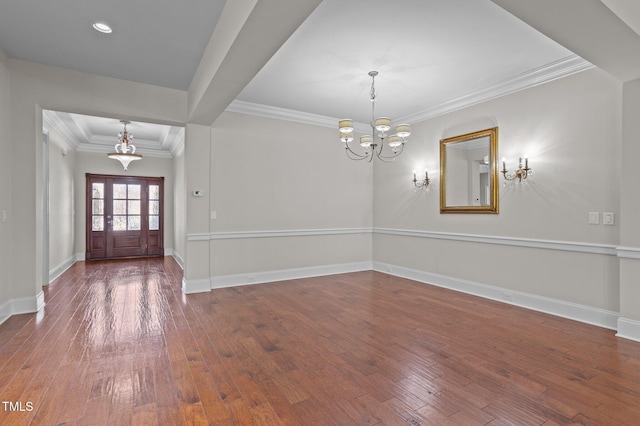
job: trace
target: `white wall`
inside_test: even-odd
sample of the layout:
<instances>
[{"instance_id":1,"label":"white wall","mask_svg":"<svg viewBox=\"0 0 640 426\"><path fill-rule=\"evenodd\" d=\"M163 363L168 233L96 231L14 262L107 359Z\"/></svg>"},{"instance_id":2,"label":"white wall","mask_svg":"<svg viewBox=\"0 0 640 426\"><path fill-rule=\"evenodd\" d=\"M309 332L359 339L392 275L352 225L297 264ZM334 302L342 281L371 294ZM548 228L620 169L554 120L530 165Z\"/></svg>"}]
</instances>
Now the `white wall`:
<instances>
[{"instance_id":1,"label":"white wall","mask_svg":"<svg viewBox=\"0 0 640 426\"><path fill-rule=\"evenodd\" d=\"M184 145L176 154L173 159L173 172L174 180L173 203L174 214L173 243L174 256L184 269L184 263L186 236L186 193L185 170L185 164Z\"/></svg>"},{"instance_id":2,"label":"white wall","mask_svg":"<svg viewBox=\"0 0 640 426\"><path fill-rule=\"evenodd\" d=\"M371 236L369 232L342 233L345 229L367 230L372 224L371 164L348 160L334 130L325 128L234 113L224 113L211 128L210 190L209 201L204 200L200 208L216 211L217 219L209 221L209 210L204 212L213 239L210 244L210 273L214 280L233 276L241 282L250 282L250 277L275 271L367 262L371 260ZM301 231L293 235L283 235L281 231ZM318 231L321 235L308 235L309 231ZM192 198L191 191L196 188L188 187L188 197ZM189 151L189 136L185 150ZM254 233L248 239L246 233ZM268 237L274 231L276 236Z\"/></svg>"},{"instance_id":3,"label":"white wall","mask_svg":"<svg viewBox=\"0 0 640 426\"><path fill-rule=\"evenodd\" d=\"M48 265L51 278L55 277L59 271L61 272L75 260L74 244L75 240L75 222L78 218L76 217L75 200L76 195L75 184L76 151L66 142L62 136L49 126L45 126L49 129L48 137L49 149L49 255Z\"/></svg>"},{"instance_id":4,"label":"white wall","mask_svg":"<svg viewBox=\"0 0 640 426\"><path fill-rule=\"evenodd\" d=\"M608 255L544 249L531 247L531 240L584 243L590 251L615 246L619 240L619 226L587 225L587 212L619 212L621 84L597 68L581 73L416 124L404 154L392 166L376 164L374 180L374 227L421 231L413 236L401 236L393 232L374 235L374 261L453 278L616 312L620 309L618 260L613 249ZM513 169L519 155L528 154L534 173L528 186L504 186L500 176L500 211L498 215L478 214L439 214L438 205L439 139L495 126L499 127L498 158L507 157L507 167ZM428 191L414 192L410 181L412 169L421 170L428 167L434 178ZM474 241L468 236L505 237L500 244Z\"/></svg>"},{"instance_id":5,"label":"white wall","mask_svg":"<svg viewBox=\"0 0 640 426\"><path fill-rule=\"evenodd\" d=\"M173 164L171 159L143 156L142 160L131 163L127 172L123 171L122 165L118 161L108 158L106 154L100 153L78 152L75 173L75 249L77 255L84 256L86 248L86 173L129 176L164 177L164 248L173 250L174 240L174 205L173 201L174 193Z\"/></svg>"},{"instance_id":6,"label":"white wall","mask_svg":"<svg viewBox=\"0 0 640 426\"><path fill-rule=\"evenodd\" d=\"M0 49L0 183L0 272L0 318L0 322L4 320L9 313L3 313L2 308L14 296L11 287L13 266L11 253L13 236L12 231L13 218L11 214L12 196L11 192L12 184L12 141L10 123L10 74L8 68L8 60L4 52ZM8 216L7 222L2 222L2 211L6 211Z\"/></svg>"}]
</instances>

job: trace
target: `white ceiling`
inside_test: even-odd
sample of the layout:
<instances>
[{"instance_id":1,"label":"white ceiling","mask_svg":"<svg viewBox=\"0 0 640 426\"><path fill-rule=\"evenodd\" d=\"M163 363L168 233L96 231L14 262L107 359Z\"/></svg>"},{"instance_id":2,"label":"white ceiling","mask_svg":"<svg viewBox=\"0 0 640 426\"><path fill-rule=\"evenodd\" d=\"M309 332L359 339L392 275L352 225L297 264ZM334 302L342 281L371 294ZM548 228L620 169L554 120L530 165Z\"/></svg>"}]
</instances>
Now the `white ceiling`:
<instances>
[{"instance_id":1,"label":"white ceiling","mask_svg":"<svg viewBox=\"0 0 640 426\"><path fill-rule=\"evenodd\" d=\"M368 97L370 82L369 71L378 70L376 113L410 123L585 69L592 66L488 0L396 0L392 3L385 0L324 0L229 106L230 110L277 116L305 115L309 120L335 126L335 118L351 118L361 123L369 122L371 109ZM224 6L225 0L200 0L139 2L86 0L24 1L0 0L0 47L9 57L144 83L184 90L188 87ZM121 126L118 121L61 113L47 116L82 150L111 150ZM133 141L139 149L163 155L175 152L179 129L132 122L130 129L137 138ZM94 32L90 25L97 20L105 21L115 29L109 36Z\"/></svg>"}]
</instances>

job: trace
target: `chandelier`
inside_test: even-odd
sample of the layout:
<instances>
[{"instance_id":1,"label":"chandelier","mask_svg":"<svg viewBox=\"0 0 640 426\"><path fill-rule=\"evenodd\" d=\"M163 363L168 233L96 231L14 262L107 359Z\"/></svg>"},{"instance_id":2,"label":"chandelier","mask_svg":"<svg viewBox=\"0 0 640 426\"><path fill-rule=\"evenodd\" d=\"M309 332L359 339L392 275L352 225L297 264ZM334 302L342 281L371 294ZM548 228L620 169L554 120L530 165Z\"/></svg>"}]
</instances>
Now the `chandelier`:
<instances>
[{"instance_id":1,"label":"chandelier","mask_svg":"<svg viewBox=\"0 0 640 426\"><path fill-rule=\"evenodd\" d=\"M124 126L124 130L118 134L119 143L115 145L115 152L109 153L107 157L120 161L125 171L128 171L128 166L131 161L140 160L143 156L139 154L135 154L136 148L131 142L133 138L133 135L127 131L127 125L131 122L122 120L120 121Z\"/></svg>"},{"instance_id":2,"label":"chandelier","mask_svg":"<svg viewBox=\"0 0 640 426\"><path fill-rule=\"evenodd\" d=\"M374 156L378 157L381 161L390 162L402 153L406 139L412 133L409 124L401 124L395 127L395 134L389 135L387 133L391 128L391 120L386 117L375 118L375 103L376 99L375 84L375 78L379 72L371 70L368 74L371 78L370 99L372 107L371 121L370 124L372 129L371 134L365 134L361 136L359 144L364 150L364 154L359 154L353 151L349 145L354 139L353 132L354 128L352 119L343 119L339 121L340 140L344 143L346 155L353 160L366 160L371 162ZM385 138L391 151L391 154L383 154Z\"/></svg>"}]
</instances>

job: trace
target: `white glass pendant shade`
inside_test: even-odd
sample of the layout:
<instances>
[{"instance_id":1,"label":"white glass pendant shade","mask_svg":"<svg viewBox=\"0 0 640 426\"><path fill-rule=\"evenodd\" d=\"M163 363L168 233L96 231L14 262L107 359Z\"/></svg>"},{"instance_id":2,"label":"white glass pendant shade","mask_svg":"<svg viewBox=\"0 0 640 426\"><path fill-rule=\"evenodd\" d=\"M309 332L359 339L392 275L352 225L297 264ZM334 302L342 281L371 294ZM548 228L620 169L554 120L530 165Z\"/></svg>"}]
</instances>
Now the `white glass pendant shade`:
<instances>
[{"instance_id":1,"label":"white glass pendant shade","mask_svg":"<svg viewBox=\"0 0 640 426\"><path fill-rule=\"evenodd\" d=\"M139 154L128 153L119 153L108 153L108 157L119 161L122 165L124 170L126 171L128 170L128 166L132 161L139 160L143 157Z\"/></svg>"},{"instance_id":2,"label":"white glass pendant shade","mask_svg":"<svg viewBox=\"0 0 640 426\"><path fill-rule=\"evenodd\" d=\"M361 146L366 148L372 145L373 139L371 135L362 135L360 138L360 144Z\"/></svg>"},{"instance_id":3,"label":"white glass pendant shade","mask_svg":"<svg viewBox=\"0 0 640 426\"><path fill-rule=\"evenodd\" d=\"M389 118L385 117L380 117L375 120L375 128L380 132L387 132L391 127L391 121Z\"/></svg>"},{"instance_id":4,"label":"white glass pendant shade","mask_svg":"<svg viewBox=\"0 0 640 426\"><path fill-rule=\"evenodd\" d=\"M345 133L349 133L353 131L353 121L350 119L344 119L339 121L339 128L340 132Z\"/></svg>"},{"instance_id":5,"label":"white glass pendant shade","mask_svg":"<svg viewBox=\"0 0 640 426\"><path fill-rule=\"evenodd\" d=\"M411 132L410 126L407 124L401 124L396 127L396 135L402 138L406 138L406 137L410 136Z\"/></svg>"}]
</instances>

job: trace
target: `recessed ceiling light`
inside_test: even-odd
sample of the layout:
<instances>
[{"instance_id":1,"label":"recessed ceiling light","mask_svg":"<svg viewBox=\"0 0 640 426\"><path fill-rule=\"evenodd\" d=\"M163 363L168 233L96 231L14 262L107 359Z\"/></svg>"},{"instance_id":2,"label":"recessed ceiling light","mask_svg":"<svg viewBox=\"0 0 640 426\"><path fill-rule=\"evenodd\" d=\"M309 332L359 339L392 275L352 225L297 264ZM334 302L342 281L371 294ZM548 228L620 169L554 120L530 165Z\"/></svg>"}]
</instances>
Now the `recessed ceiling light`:
<instances>
[{"instance_id":1,"label":"recessed ceiling light","mask_svg":"<svg viewBox=\"0 0 640 426\"><path fill-rule=\"evenodd\" d=\"M96 22L94 23L93 24L93 28L99 32L107 34L112 33L112 28L108 25L102 22Z\"/></svg>"}]
</instances>

